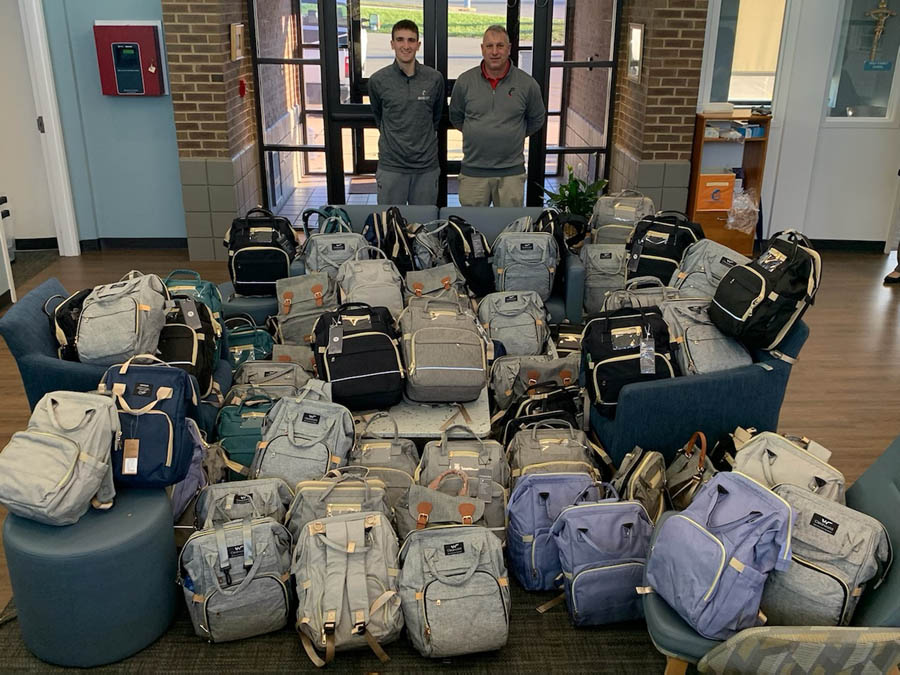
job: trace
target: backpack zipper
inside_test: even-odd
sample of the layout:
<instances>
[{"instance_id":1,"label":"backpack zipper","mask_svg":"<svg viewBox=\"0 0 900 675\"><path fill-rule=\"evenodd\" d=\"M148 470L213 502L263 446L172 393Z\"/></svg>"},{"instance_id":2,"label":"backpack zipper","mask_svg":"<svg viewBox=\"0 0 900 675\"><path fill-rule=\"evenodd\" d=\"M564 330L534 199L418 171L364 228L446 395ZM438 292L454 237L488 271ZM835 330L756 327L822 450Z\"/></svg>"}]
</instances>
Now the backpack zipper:
<instances>
[{"instance_id":1,"label":"backpack zipper","mask_svg":"<svg viewBox=\"0 0 900 675\"><path fill-rule=\"evenodd\" d=\"M597 373L599 366L609 363L640 358L640 354L632 354L605 359L597 363L593 367L593 377L594 389L597 395L599 402L604 405L617 405L617 402L605 402L600 394L599 383L597 377ZM670 373L670 377L674 377L674 371L667 357L664 355L654 351L654 359L657 357L661 358L666 365Z\"/></svg>"}]
</instances>

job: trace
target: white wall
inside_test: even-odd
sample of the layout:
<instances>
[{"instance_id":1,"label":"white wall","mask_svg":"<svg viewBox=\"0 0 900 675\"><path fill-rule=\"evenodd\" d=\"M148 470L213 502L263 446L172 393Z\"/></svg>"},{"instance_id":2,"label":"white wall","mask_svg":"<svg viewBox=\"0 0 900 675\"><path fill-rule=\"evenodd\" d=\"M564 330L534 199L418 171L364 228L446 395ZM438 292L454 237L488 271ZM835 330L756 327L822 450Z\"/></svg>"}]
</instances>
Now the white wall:
<instances>
[{"instance_id":1,"label":"white wall","mask_svg":"<svg viewBox=\"0 0 900 675\"><path fill-rule=\"evenodd\" d=\"M47 183L40 141L35 121L36 113L26 57L18 4L15 0L0 0L0 194L8 195L13 213L17 239L55 237Z\"/></svg>"}]
</instances>

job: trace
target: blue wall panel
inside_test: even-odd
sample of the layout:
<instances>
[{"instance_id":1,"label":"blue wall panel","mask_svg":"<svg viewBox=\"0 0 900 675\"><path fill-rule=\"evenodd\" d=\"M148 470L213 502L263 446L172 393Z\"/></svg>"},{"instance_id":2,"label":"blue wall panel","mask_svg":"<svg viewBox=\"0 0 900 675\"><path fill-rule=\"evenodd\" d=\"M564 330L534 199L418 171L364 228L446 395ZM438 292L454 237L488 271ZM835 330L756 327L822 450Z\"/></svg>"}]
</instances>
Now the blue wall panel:
<instances>
[{"instance_id":1,"label":"blue wall panel","mask_svg":"<svg viewBox=\"0 0 900 675\"><path fill-rule=\"evenodd\" d=\"M154 97L102 96L93 33L94 20L130 21L162 20L160 0L44 0L43 3L80 239L113 238L186 237L173 110L170 96Z\"/></svg>"}]
</instances>

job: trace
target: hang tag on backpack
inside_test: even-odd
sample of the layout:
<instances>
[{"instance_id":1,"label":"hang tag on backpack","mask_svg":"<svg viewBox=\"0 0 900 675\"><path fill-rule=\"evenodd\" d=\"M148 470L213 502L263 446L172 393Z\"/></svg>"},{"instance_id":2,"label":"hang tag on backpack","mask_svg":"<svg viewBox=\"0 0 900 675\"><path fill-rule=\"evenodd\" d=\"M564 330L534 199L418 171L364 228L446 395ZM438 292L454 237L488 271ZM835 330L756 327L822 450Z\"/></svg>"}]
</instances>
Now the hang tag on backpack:
<instances>
[{"instance_id":1,"label":"hang tag on backpack","mask_svg":"<svg viewBox=\"0 0 900 675\"><path fill-rule=\"evenodd\" d=\"M492 500L492 473L490 469L480 469L478 473L478 489L477 498L489 504Z\"/></svg>"},{"instance_id":2,"label":"hang tag on backpack","mask_svg":"<svg viewBox=\"0 0 900 675\"><path fill-rule=\"evenodd\" d=\"M480 236L473 236L471 240L471 244L473 256L477 258L485 257L486 255L481 238Z\"/></svg>"},{"instance_id":3,"label":"hang tag on backpack","mask_svg":"<svg viewBox=\"0 0 900 675\"><path fill-rule=\"evenodd\" d=\"M641 251L644 244L640 241L633 245L627 265L628 272L636 272L639 266Z\"/></svg>"},{"instance_id":4,"label":"hang tag on backpack","mask_svg":"<svg viewBox=\"0 0 900 675\"><path fill-rule=\"evenodd\" d=\"M201 330L202 326L197 308L195 302L189 299L177 300L181 310L185 324L195 330Z\"/></svg>"},{"instance_id":5,"label":"hang tag on backpack","mask_svg":"<svg viewBox=\"0 0 900 675\"><path fill-rule=\"evenodd\" d=\"M343 326L339 324L335 324L329 328L329 332L327 352L329 354L342 354L343 336Z\"/></svg>"},{"instance_id":6,"label":"hang tag on backpack","mask_svg":"<svg viewBox=\"0 0 900 675\"><path fill-rule=\"evenodd\" d=\"M648 329L640 343L640 371L642 375L655 374L655 342Z\"/></svg>"}]
</instances>

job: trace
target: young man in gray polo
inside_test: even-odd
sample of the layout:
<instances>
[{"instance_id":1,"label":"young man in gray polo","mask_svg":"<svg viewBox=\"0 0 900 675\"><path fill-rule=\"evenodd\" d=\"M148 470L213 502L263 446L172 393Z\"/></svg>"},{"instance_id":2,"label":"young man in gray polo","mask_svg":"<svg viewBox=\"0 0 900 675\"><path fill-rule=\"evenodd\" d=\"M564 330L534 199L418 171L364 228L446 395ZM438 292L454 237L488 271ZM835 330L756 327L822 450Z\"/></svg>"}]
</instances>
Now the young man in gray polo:
<instances>
[{"instance_id":1,"label":"young man in gray polo","mask_svg":"<svg viewBox=\"0 0 900 675\"><path fill-rule=\"evenodd\" d=\"M463 156L459 187L459 203L464 206L496 206L519 207L523 204L525 179L524 140L543 126L545 119L545 109L539 86L534 79L511 63L509 38L505 28L495 24L484 32L481 48L483 60L480 65L465 72L458 78L453 90L449 110L450 122L463 133Z\"/></svg>"},{"instance_id":2,"label":"young man in gray polo","mask_svg":"<svg viewBox=\"0 0 900 675\"><path fill-rule=\"evenodd\" d=\"M439 174L437 130L446 98L443 76L435 70L417 62L415 56L421 45L417 25L409 20L401 20L392 27L391 46L395 54L395 61L372 75L369 81L369 96L376 123L380 133L378 166L376 176L378 204L407 204L433 205L437 203Z\"/></svg>"}]
</instances>

